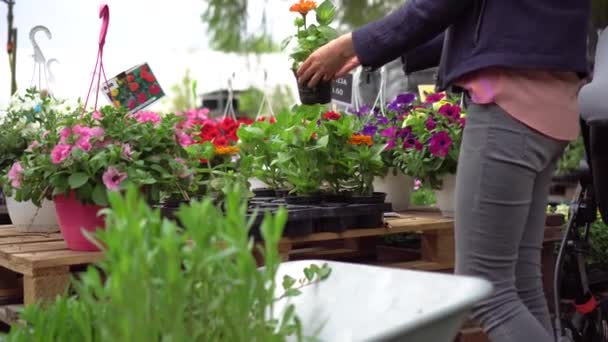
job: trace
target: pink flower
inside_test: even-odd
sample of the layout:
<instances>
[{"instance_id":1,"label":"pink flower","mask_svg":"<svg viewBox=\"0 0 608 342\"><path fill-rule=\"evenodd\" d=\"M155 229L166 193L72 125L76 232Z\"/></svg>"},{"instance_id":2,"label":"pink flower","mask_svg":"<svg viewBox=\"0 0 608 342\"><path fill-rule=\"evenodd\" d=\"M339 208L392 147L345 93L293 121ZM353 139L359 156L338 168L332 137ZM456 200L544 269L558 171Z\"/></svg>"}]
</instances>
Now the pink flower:
<instances>
[{"instance_id":1,"label":"pink flower","mask_svg":"<svg viewBox=\"0 0 608 342\"><path fill-rule=\"evenodd\" d=\"M75 125L72 129L73 134L81 136L90 136L90 128L85 126Z\"/></svg>"},{"instance_id":2,"label":"pink flower","mask_svg":"<svg viewBox=\"0 0 608 342\"><path fill-rule=\"evenodd\" d=\"M67 127L64 127L60 132L60 142L65 144L72 133L72 132L71 128Z\"/></svg>"},{"instance_id":3,"label":"pink flower","mask_svg":"<svg viewBox=\"0 0 608 342\"><path fill-rule=\"evenodd\" d=\"M422 186L422 181L420 179L416 179L414 185L414 190L419 190Z\"/></svg>"},{"instance_id":4,"label":"pink flower","mask_svg":"<svg viewBox=\"0 0 608 342\"><path fill-rule=\"evenodd\" d=\"M109 167L106 171L102 176L103 184L111 191L118 191L122 182L127 178L127 174L123 172L118 171L115 167Z\"/></svg>"},{"instance_id":5,"label":"pink flower","mask_svg":"<svg viewBox=\"0 0 608 342\"><path fill-rule=\"evenodd\" d=\"M46 130L45 130L42 135L42 138L45 139L50 133L50 131Z\"/></svg>"},{"instance_id":6,"label":"pink flower","mask_svg":"<svg viewBox=\"0 0 608 342\"><path fill-rule=\"evenodd\" d=\"M192 145L193 143L193 141L191 137L187 134L180 130L177 130L175 131L178 142L182 147L186 147Z\"/></svg>"},{"instance_id":7,"label":"pink flower","mask_svg":"<svg viewBox=\"0 0 608 342\"><path fill-rule=\"evenodd\" d=\"M53 164L59 164L69 157L70 154L72 149L72 146L65 144L59 144L55 146L51 152L51 159Z\"/></svg>"},{"instance_id":8,"label":"pink flower","mask_svg":"<svg viewBox=\"0 0 608 342\"><path fill-rule=\"evenodd\" d=\"M136 103L135 99L130 99L128 103L128 109L131 110L135 108L136 104Z\"/></svg>"},{"instance_id":9,"label":"pink flower","mask_svg":"<svg viewBox=\"0 0 608 342\"><path fill-rule=\"evenodd\" d=\"M11 182L11 186L17 189L21 188L21 183L23 179L23 169L20 163L21 162L15 162L11 167L8 173L8 178Z\"/></svg>"},{"instance_id":10,"label":"pink flower","mask_svg":"<svg viewBox=\"0 0 608 342\"><path fill-rule=\"evenodd\" d=\"M156 113L152 112L139 112L133 115L133 116L137 122L142 123L152 122L155 126L158 125L161 119L160 115Z\"/></svg>"},{"instance_id":11,"label":"pink flower","mask_svg":"<svg viewBox=\"0 0 608 342\"><path fill-rule=\"evenodd\" d=\"M38 141L34 141L27 147L26 151L30 152L34 149L40 145Z\"/></svg>"},{"instance_id":12,"label":"pink flower","mask_svg":"<svg viewBox=\"0 0 608 342\"><path fill-rule=\"evenodd\" d=\"M102 113L98 111L94 111L92 115L93 119L98 121L103 119L103 117Z\"/></svg>"},{"instance_id":13,"label":"pink flower","mask_svg":"<svg viewBox=\"0 0 608 342\"><path fill-rule=\"evenodd\" d=\"M89 130L89 132L90 136L96 138L100 138L104 136L105 132L103 128L101 127L94 127Z\"/></svg>"},{"instance_id":14,"label":"pink flower","mask_svg":"<svg viewBox=\"0 0 608 342\"><path fill-rule=\"evenodd\" d=\"M92 145L91 145L89 136L82 136L76 141L75 146L86 152L88 152L92 149Z\"/></svg>"},{"instance_id":15,"label":"pink flower","mask_svg":"<svg viewBox=\"0 0 608 342\"><path fill-rule=\"evenodd\" d=\"M122 154L126 159L131 160L132 158L132 153L130 144L122 144Z\"/></svg>"}]
</instances>

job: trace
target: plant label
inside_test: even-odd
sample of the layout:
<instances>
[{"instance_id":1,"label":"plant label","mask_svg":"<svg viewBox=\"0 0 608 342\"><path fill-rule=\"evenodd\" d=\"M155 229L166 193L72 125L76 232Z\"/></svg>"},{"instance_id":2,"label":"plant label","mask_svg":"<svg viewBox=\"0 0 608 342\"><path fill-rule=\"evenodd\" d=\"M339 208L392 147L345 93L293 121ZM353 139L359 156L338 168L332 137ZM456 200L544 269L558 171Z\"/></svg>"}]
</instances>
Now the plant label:
<instances>
[{"instance_id":1,"label":"plant label","mask_svg":"<svg viewBox=\"0 0 608 342\"><path fill-rule=\"evenodd\" d=\"M144 63L131 68L119 74L108 81L108 85L104 84L102 89L107 98L117 107L121 106L126 108L132 113L143 109L164 96L164 93L148 64Z\"/></svg>"},{"instance_id":2,"label":"plant label","mask_svg":"<svg viewBox=\"0 0 608 342\"><path fill-rule=\"evenodd\" d=\"M332 83L332 101L349 106L352 105L353 85L353 74L349 74L343 77L335 79Z\"/></svg>"}]
</instances>

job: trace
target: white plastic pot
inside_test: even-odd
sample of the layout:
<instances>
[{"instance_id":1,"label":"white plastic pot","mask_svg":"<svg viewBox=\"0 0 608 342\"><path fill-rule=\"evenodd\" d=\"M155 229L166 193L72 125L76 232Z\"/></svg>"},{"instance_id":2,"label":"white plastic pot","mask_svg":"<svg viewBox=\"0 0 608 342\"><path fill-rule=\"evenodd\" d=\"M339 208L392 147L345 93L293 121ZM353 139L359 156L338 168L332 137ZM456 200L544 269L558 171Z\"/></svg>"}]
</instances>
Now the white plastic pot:
<instances>
[{"instance_id":1,"label":"white plastic pot","mask_svg":"<svg viewBox=\"0 0 608 342\"><path fill-rule=\"evenodd\" d=\"M416 271L334 262L327 262L331 269L331 275L326 280L303 287L301 295L292 298L279 300L274 313L281 314L288 303L295 304L297 314L302 322L304 336L316 336L322 341L356 342L361 341L413 341L452 342L469 313L473 305L490 295L492 288L491 284L484 280L447 274ZM320 265L326 261L305 260L281 264L277 277L280 283L285 275L289 275L297 279L301 278L303 269L313 263ZM278 295L282 294L282 289L277 289Z\"/></svg>"},{"instance_id":2,"label":"white plastic pot","mask_svg":"<svg viewBox=\"0 0 608 342\"><path fill-rule=\"evenodd\" d=\"M268 185L256 178L251 178L248 180L250 184L250 190L261 189L268 188Z\"/></svg>"},{"instance_id":3,"label":"white plastic pot","mask_svg":"<svg viewBox=\"0 0 608 342\"><path fill-rule=\"evenodd\" d=\"M373 184L374 190L376 192L382 192L387 193L386 202L392 203L393 211L404 211L409 208L411 195L414 184L414 180L400 171L394 174L392 168L386 177L382 178L380 177L376 177Z\"/></svg>"},{"instance_id":4,"label":"white plastic pot","mask_svg":"<svg viewBox=\"0 0 608 342\"><path fill-rule=\"evenodd\" d=\"M12 197L6 197L6 204L8 213L11 220L17 231L24 232L37 233L42 232L47 233L60 231L56 215L55 206L53 202L51 201L44 200L40 208L36 206L30 201L22 202L18 202Z\"/></svg>"},{"instance_id":5,"label":"white plastic pot","mask_svg":"<svg viewBox=\"0 0 608 342\"><path fill-rule=\"evenodd\" d=\"M435 190L436 204L439 209L444 217L448 217L450 218L454 217L455 198L455 194L456 176L453 174L447 174L442 177L442 188L439 190Z\"/></svg>"}]
</instances>

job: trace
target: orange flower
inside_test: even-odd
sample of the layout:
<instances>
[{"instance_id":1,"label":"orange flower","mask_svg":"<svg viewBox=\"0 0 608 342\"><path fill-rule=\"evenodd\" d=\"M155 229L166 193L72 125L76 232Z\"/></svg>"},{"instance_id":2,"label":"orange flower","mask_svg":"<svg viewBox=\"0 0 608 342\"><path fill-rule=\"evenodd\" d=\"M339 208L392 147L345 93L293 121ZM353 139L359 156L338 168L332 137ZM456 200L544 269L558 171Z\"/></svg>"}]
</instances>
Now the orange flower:
<instances>
[{"instance_id":1,"label":"orange flower","mask_svg":"<svg viewBox=\"0 0 608 342\"><path fill-rule=\"evenodd\" d=\"M297 12L301 14L302 16L306 16L308 12L312 10L317 8L317 5L315 1L305 0L300 0L299 2L294 4L290 7L290 11L293 12Z\"/></svg>"},{"instance_id":2,"label":"orange flower","mask_svg":"<svg viewBox=\"0 0 608 342\"><path fill-rule=\"evenodd\" d=\"M238 146L216 146L215 148L215 152L219 155L232 155L238 153L240 150Z\"/></svg>"},{"instance_id":3,"label":"orange flower","mask_svg":"<svg viewBox=\"0 0 608 342\"><path fill-rule=\"evenodd\" d=\"M357 134L355 134L349 139L348 143L352 145L361 145L366 144L364 145L372 146L373 144L372 138L369 136Z\"/></svg>"}]
</instances>

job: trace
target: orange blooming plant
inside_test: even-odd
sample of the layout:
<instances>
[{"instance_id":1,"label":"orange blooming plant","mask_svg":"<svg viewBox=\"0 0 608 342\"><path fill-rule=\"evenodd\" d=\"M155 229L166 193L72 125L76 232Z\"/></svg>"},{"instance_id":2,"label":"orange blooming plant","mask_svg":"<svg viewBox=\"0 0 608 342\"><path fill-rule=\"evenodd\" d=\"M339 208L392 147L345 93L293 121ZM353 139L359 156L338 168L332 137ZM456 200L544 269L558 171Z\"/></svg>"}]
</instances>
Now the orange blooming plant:
<instances>
[{"instance_id":1,"label":"orange blooming plant","mask_svg":"<svg viewBox=\"0 0 608 342\"><path fill-rule=\"evenodd\" d=\"M330 26L335 17L336 8L330 0L325 0L317 6L317 2L308 0L300 0L289 7L291 12L299 13L293 24L296 26L296 34L286 38L283 43L284 50L295 37L297 43L291 55L294 70L313 52L337 36L337 31ZM316 17L316 23L311 23L308 14L314 10Z\"/></svg>"},{"instance_id":2,"label":"orange blooming plant","mask_svg":"<svg viewBox=\"0 0 608 342\"><path fill-rule=\"evenodd\" d=\"M376 176L380 177L385 175L385 165L382 158L382 153L386 147L386 144L374 144L372 137L356 133L351 136L348 141L349 148L346 148L345 157L348 162L350 178L351 182L350 186L354 195L363 196L372 196L374 191L373 186L373 181Z\"/></svg>"}]
</instances>

